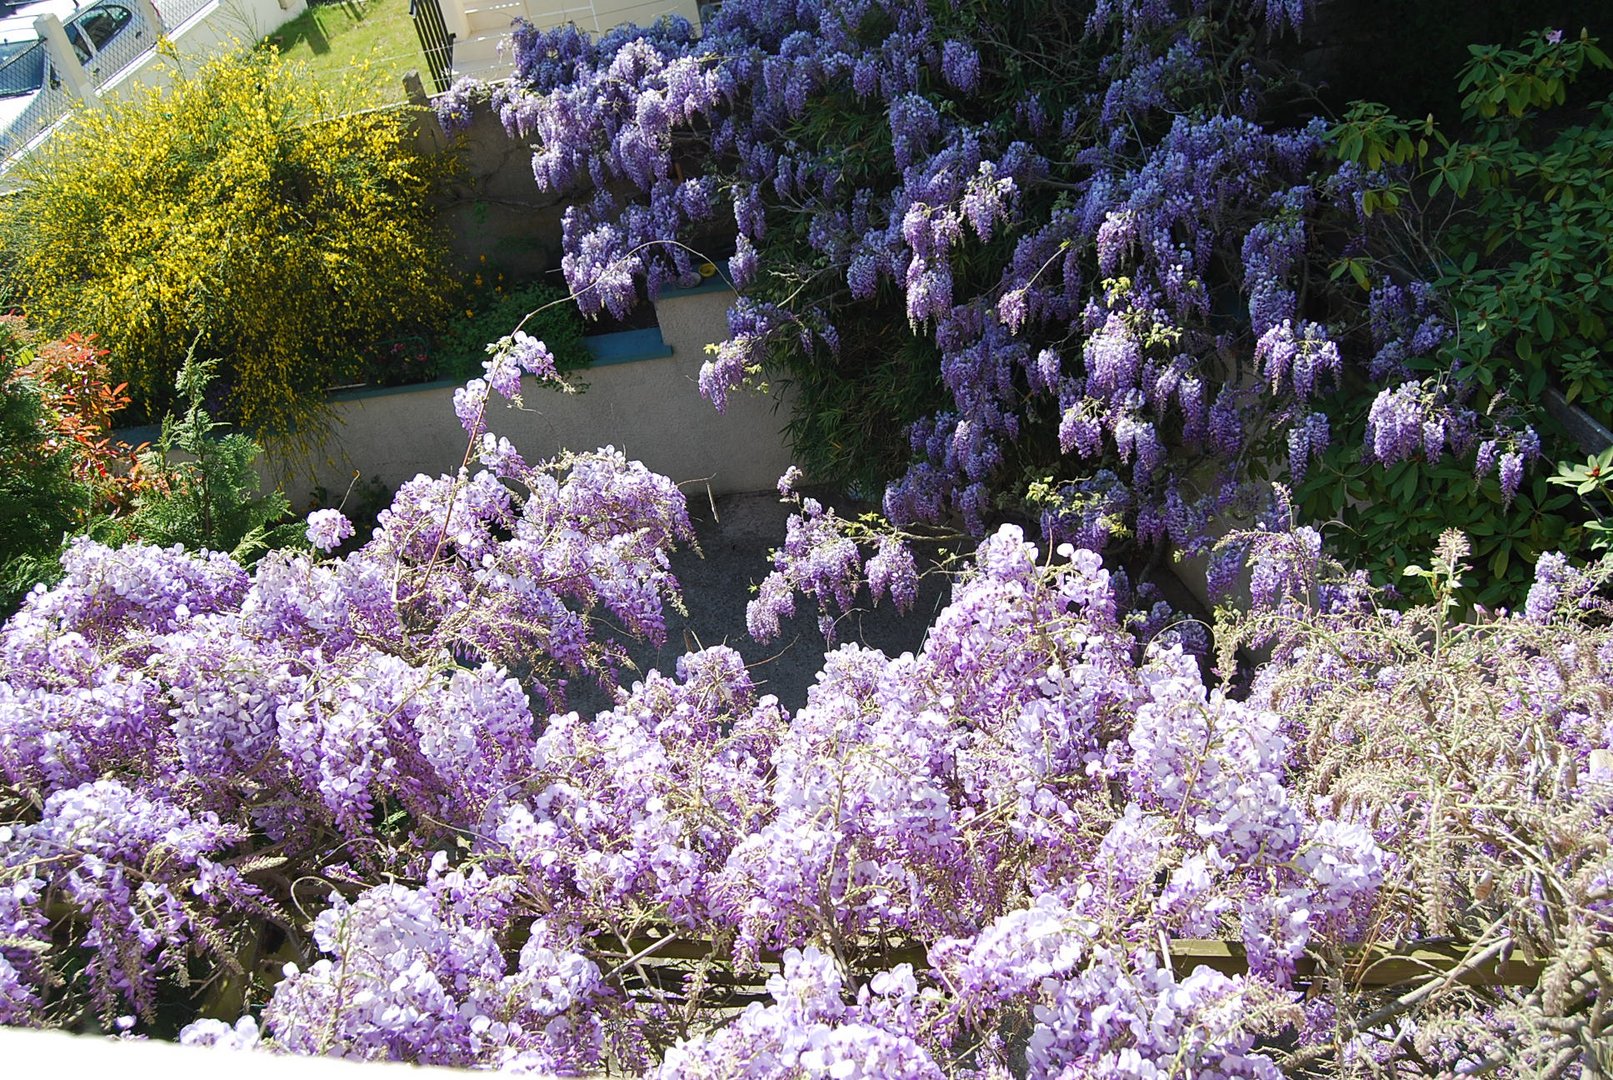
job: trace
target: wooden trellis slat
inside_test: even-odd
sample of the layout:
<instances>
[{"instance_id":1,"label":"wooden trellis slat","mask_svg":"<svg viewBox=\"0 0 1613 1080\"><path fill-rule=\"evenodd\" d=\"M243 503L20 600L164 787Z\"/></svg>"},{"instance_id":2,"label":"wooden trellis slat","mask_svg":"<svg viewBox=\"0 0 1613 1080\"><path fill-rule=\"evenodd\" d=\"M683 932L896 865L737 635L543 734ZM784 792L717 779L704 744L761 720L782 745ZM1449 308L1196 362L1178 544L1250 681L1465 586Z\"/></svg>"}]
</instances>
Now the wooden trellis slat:
<instances>
[{"instance_id":1,"label":"wooden trellis slat","mask_svg":"<svg viewBox=\"0 0 1613 1080\"><path fill-rule=\"evenodd\" d=\"M1467 966L1474 951L1469 945L1444 941L1417 943L1398 949L1374 945L1346 955L1344 966L1330 972L1363 989L1385 989L1451 973ZM699 939L645 935L624 940L613 935L600 935L593 940L601 960L623 962L641 956L640 968L664 967L670 962L731 961L732 951ZM1168 943L1173 970L1182 977L1201 965L1231 976L1249 972L1243 943L1216 939L1177 939ZM1544 960L1513 955L1462 969L1456 981L1466 985L1533 987L1546 967ZM863 956L870 971L907 963L922 971L929 966L924 946L910 944L884 949L871 949ZM734 990L762 985L782 959L777 952L763 951L758 958L764 970L740 974L728 969L709 973L709 982ZM1323 968L1313 956L1302 956L1296 963L1295 980L1304 984L1317 978Z\"/></svg>"}]
</instances>

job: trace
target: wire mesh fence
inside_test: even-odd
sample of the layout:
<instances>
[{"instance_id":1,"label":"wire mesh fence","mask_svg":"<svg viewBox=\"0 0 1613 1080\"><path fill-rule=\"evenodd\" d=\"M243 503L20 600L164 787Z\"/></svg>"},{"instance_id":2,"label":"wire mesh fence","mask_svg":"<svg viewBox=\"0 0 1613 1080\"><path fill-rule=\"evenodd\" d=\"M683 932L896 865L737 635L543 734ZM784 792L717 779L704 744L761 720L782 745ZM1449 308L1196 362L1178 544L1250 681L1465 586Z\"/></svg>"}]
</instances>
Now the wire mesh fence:
<instances>
[{"instance_id":1,"label":"wire mesh fence","mask_svg":"<svg viewBox=\"0 0 1613 1080\"><path fill-rule=\"evenodd\" d=\"M34 42L0 62L0 99L31 93L42 85L46 53L43 42Z\"/></svg>"},{"instance_id":2,"label":"wire mesh fence","mask_svg":"<svg viewBox=\"0 0 1613 1080\"><path fill-rule=\"evenodd\" d=\"M13 102L8 118L0 124L0 168L7 164L66 115L80 99L73 87L87 82L91 93L108 84L155 49L158 39L214 1L210 0L163 0L155 6L162 25L153 24L144 5L124 0L99 0L68 17L62 28L71 56L56 56L42 39L0 63L0 103ZM61 68L65 64L76 64L84 73L83 81Z\"/></svg>"},{"instance_id":3,"label":"wire mesh fence","mask_svg":"<svg viewBox=\"0 0 1613 1080\"><path fill-rule=\"evenodd\" d=\"M15 98L27 98L21 109L14 114L0 133L0 162L8 162L40 135L66 115L79 99L66 88L53 66L42 42L34 47L29 63L34 64L28 84ZM11 78L16 81L24 73L12 71ZM0 78L6 78L5 72L0 72Z\"/></svg>"},{"instance_id":4,"label":"wire mesh fence","mask_svg":"<svg viewBox=\"0 0 1613 1080\"><path fill-rule=\"evenodd\" d=\"M166 29L172 31L212 4L215 0L154 0L154 4Z\"/></svg>"},{"instance_id":5,"label":"wire mesh fence","mask_svg":"<svg viewBox=\"0 0 1613 1080\"><path fill-rule=\"evenodd\" d=\"M84 66L94 86L101 87L115 78L142 56L154 48L164 28L152 25L138 6L132 9L120 5L98 4L74 17L75 29L79 30L78 44L87 40L93 45L99 36L101 43L94 49L90 62Z\"/></svg>"}]
</instances>

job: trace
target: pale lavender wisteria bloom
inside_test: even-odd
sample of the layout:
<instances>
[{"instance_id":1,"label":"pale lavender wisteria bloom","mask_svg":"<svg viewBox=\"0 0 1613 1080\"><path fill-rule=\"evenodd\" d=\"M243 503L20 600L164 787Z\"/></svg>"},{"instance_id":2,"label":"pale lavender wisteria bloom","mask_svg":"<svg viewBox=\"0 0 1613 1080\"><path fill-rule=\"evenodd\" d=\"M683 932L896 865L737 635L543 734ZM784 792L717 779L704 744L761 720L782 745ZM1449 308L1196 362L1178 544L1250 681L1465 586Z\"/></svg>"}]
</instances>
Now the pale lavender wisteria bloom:
<instances>
[{"instance_id":1,"label":"pale lavender wisteria bloom","mask_svg":"<svg viewBox=\"0 0 1613 1080\"><path fill-rule=\"evenodd\" d=\"M327 552L335 550L346 540L354 535L355 530L352 523L341 511L333 509L323 509L312 512L307 519L306 535L309 542L317 549Z\"/></svg>"}]
</instances>

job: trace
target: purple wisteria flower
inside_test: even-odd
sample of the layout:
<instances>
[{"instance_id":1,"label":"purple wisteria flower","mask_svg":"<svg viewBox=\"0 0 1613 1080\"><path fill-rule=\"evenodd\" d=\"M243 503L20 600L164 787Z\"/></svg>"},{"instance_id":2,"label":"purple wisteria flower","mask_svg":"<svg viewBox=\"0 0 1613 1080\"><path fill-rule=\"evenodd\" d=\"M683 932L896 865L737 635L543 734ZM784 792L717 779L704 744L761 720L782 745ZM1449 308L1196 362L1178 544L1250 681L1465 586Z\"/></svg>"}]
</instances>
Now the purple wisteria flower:
<instances>
[{"instance_id":1,"label":"purple wisteria flower","mask_svg":"<svg viewBox=\"0 0 1613 1080\"><path fill-rule=\"evenodd\" d=\"M555 359L543 342L517 329L511 336L489 346L490 357L482 363L486 374L486 385L507 399L518 401L520 396L520 381L523 375L531 375L541 380L559 379Z\"/></svg>"},{"instance_id":2,"label":"purple wisteria flower","mask_svg":"<svg viewBox=\"0 0 1613 1080\"><path fill-rule=\"evenodd\" d=\"M466 132L472 126L476 101L485 93L485 85L470 77L460 76L447 91L437 96L431 104L445 132L451 136Z\"/></svg>"},{"instance_id":3,"label":"purple wisteria flower","mask_svg":"<svg viewBox=\"0 0 1613 1080\"><path fill-rule=\"evenodd\" d=\"M316 510L308 516L306 534L308 541L318 550L328 552L340 547L343 542L353 536L355 531L353 524L341 511L333 509Z\"/></svg>"},{"instance_id":4,"label":"purple wisteria flower","mask_svg":"<svg viewBox=\"0 0 1613 1080\"><path fill-rule=\"evenodd\" d=\"M968 43L950 38L942 46L942 69L944 78L953 89L965 94L973 93L977 87L980 75L980 61L978 52Z\"/></svg>"},{"instance_id":5,"label":"purple wisteria flower","mask_svg":"<svg viewBox=\"0 0 1613 1080\"><path fill-rule=\"evenodd\" d=\"M884 492L890 519L962 525L980 538L917 647L898 656L852 642L831 650L800 708L786 709L737 650L717 646L640 673L619 638L663 644L679 590L667 553L694 534L678 487L611 448L531 462L489 428L488 398L556 374L542 343L514 332L453 400L472 450L459 471L403 483L368 542L342 560L275 551L247 571L221 555L73 542L58 585L36 589L0 632L0 1023L99 1017L107 1030L158 1031L195 1000L194 972L214 969L213 1004L232 1007L239 964L252 1015L188 1024L186 1043L564 1075L957 1077L1275 1076L1295 1043L1350 1056L1394 1052L1372 1015L1403 992L1357 985L1362 947L1498 926L1488 943L1566 941L1592 958L1606 946L1610 632L1579 617L1595 586L1558 555L1542 555L1525 613L1460 624L1435 611L1386 615L1279 497L1261 530L1208 553L1210 523L1249 509L1248 462L1286 457L1295 482L1361 411L1329 415L1349 343L1305 279L1360 204L1325 152L1324 128L1270 123L1259 42L1298 27L1302 0L1226 5L1211 27L1187 1L1099 2L1073 21L1023 6L1053 79L986 34L964 34L945 4L728 0L700 34L679 18L591 37L574 27L515 29L518 74L493 103L562 213L563 271L586 312L619 314L696 271L693 243L733 215L740 294L699 386L714 404L788 350L824 364L862 364L869 318L937 366L907 438L911 467ZM1542 447L1533 431L1483 428L1476 408L1421 372L1452 330L1426 285L1378 283L1371 292L1367 449L1380 463L1465 453L1513 499ZM911 606L919 577L908 530L851 522L794 491L790 473L779 489L799 507L746 615L756 637L778 636L805 596L828 637L863 594ZM1392 1025L1418 1072L1454 1072L1544 1030L1526 991L1452 984ZM1247 684L1209 660L1207 638L1139 570L1178 554L1209 554L1213 590L1247 579L1254 610L1217 624L1215 646L1260 657ZM1248 969L1234 975L1180 963L1182 938L1241 942ZM1038 490L1041 547L1016 524L988 530L1022 480ZM873 152L806 136L826 101ZM334 548L346 520L325 511L308 520L310 541ZM601 683L605 708L568 713L577 679ZM1233 63L1215 46L1223 24L1249 32ZM1092 57L1094 79L1063 79L1064 57ZM1527 869L1504 853L1529 828ZM1497 1000L1530 1022L1495 1023Z\"/></svg>"},{"instance_id":6,"label":"purple wisteria flower","mask_svg":"<svg viewBox=\"0 0 1613 1080\"><path fill-rule=\"evenodd\" d=\"M875 41L853 31L865 16L839 0L793 8L747 0L727 6L697 38L681 24L620 30L593 40L574 31L517 31L517 76L496 98L507 125L535 145L533 172L542 190L577 195L563 217L563 270L585 313L625 313L638 298L690 273L689 248L730 204L737 236L732 263L738 290L727 338L700 370L700 391L721 411L731 390L791 350L838 349L839 305L900 304L915 334L933 341L948 402L913 427L914 462L883 500L903 524L959 516L973 532L985 528L1002 470L1054 415L1060 452L1097 460L1131 490L1112 535L1202 546L1203 538L1165 529L1159 502L1166 490L1207 492L1190 520L1211 521L1236 493L1236 462L1248 459L1253 394L1226 384L1224 357L1261 344L1273 395L1309 399L1337 385L1343 359L1327 328L1299 319L1298 298L1316 234L1312 221L1333 209L1314 172L1325 160L1323 126L1267 127L1256 122L1264 81L1257 64L1229 69L1190 32L1191 12L1177 4L1098 5L1088 19L1053 28L1061 60L1120 43L1090 92L1032 74L1035 87L1000 96L985 74L1017 63L994 37L959 33L923 4L902 0L882 10L890 28ZM864 113L890 142L889 163L870 172L825 144L788 133L826 103ZM1230 266L1249 299L1252 333L1222 331L1211 288ZM1303 3L1241 8L1237 22L1254 34L1285 34L1299 27ZM1052 209L1026 197L1071 160L1086 178ZM685 179L681 146L707 145L724 167L713 181ZM1212 450L1225 477L1183 485L1182 462ZM1295 462L1321 451L1316 427L1290 446ZM818 266L803 289L784 285L807 262ZM1039 356L1066 356L1052 376ZM983 244L1002 247L978 263ZM1409 341L1433 314L1401 335Z\"/></svg>"},{"instance_id":7,"label":"purple wisteria flower","mask_svg":"<svg viewBox=\"0 0 1613 1080\"><path fill-rule=\"evenodd\" d=\"M1308 696L1355 677L1355 694L1395 694L1395 670L1362 653L1365 673L1282 643L1247 701L1208 683L1198 661L1164 636L1145 649L1122 622L1121 581L1095 552L1065 545L1051 563L1011 525L982 541L918 651L894 657L854 644L830 653L804 707L791 714L759 690L739 653L720 647L681 657L673 676L650 671L594 716L553 712L539 725L526 688L496 663L444 659L502 652L522 629L541 627L526 668L589 653L587 624L562 614L586 595L621 621L652 629L660 553L687 528L668 487L604 452L521 474L522 497L488 474L406 484L371 543L339 562L274 555L250 575L207 574L210 556L75 549L69 585L35 594L0 634L0 762L8 782L41 795L36 818L0 825L0 1007L10 1022L37 1023L69 993L140 1026L191 957L277 914L279 859L326 860L328 891L297 893L313 924L308 954L286 969L258 1019L197 1021L181 1033L187 1043L561 1073L584 1072L635 1046L632 1068L648 1075L799 1067L878 1076L953 1076L949 1046L1016 1016L1026 1021L1025 1059L1044 1072L1199 1065L1265 1077L1276 1067L1261 1045L1283 1027L1300 957L1347 947L1381 919L1404 920L1397 893L1386 893L1407 818L1319 796L1311 756L1354 746L1303 707ZM656 1060L646 1043L661 1021L631 959L719 939L745 964L781 961L762 976L771 1002L713 1012ZM1285 613L1285 634L1315 618L1327 641L1351 640L1347 608L1328 603L1313 530L1248 538L1258 593ZM836 594L849 563L831 513L805 499L777 580ZM1251 963L1245 976L1172 970L1159 949L1182 936L1241 939ZM1554 655L1506 710L1552 710L1575 741L1606 739L1593 717L1544 693L1580 661ZM823 942L925 942L924 963L843 964ZM899 600L911 555L887 538L868 569ZM1578 589L1550 557L1541 559L1540 587ZM45 896L78 912L53 933ZM987 1042L980 1052L1005 1070L1012 1049ZM580 580L545 601L562 570ZM160 582L123 571L168 566ZM65 932L87 964L58 951Z\"/></svg>"},{"instance_id":8,"label":"purple wisteria flower","mask_svg":"<svg viewBox=\"0 0 1613 1080\"><path fill-rule=\"evenodd\" d=\"M1509 506L1516 497L1522 485L1525 462L1524 454L1516 451L1507 451L1501 455L1498 470L1499 481L1504 504Z\"/></svg>"},{"instance_id":9,"label":"purple wisteria flower","mask_svg":"<svg viewBox=\"0 0 1613 1080\"><path fill-rule=\"evenodd\" d=\"M1407 382L1394 389L1380 392L1369 412L1367 432L1368 447L1375 458L1386 466L1409 456L1421 448L1423 416L1419 385Z\"/></svg>"},{"instance_id":10,"label":"purple wisteria flower","mask_svg":"<svg viewBox=\"0 0 1613 1080\"><path fill-rule=\"evenodd\" d=\"M887 592L898 611L909 611L916 600L918 587L918 573L912 552L902 540L893 536L887 535L881 538L878 552L868 560L865 568L869 590L876 604L881 596Z\"/></svg>"}]
</instances>

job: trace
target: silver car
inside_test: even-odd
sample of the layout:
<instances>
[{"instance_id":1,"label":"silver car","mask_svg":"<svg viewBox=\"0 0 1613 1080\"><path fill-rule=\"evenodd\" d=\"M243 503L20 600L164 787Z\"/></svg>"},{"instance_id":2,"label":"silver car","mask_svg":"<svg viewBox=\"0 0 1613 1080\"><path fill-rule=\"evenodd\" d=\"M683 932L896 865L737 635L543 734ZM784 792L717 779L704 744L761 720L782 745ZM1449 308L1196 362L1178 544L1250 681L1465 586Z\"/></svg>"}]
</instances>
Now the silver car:
<instances>
[{"instance_id":1,"label":"silver car","mask_svg":"<svg viewBox=\"0 0 1613 1080\"><path fill-rule=\"evenodd\" d=\"M45 88L59 89L60 82L44 44L34 28L35 18L49 13L61 19L70 47L93 79L102 74L98 67L106 48L138 22L132 5L105 0L79 7L75 0L44 0L16 5L0 1L0 148L31 137L50 121L41 116L42 124L20 124L35 130L13 130L30 114L39 114L38 98Z\"/></svg>"}]
</instances>

